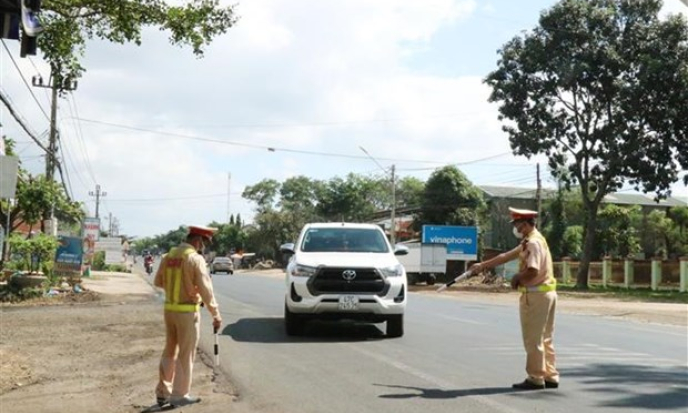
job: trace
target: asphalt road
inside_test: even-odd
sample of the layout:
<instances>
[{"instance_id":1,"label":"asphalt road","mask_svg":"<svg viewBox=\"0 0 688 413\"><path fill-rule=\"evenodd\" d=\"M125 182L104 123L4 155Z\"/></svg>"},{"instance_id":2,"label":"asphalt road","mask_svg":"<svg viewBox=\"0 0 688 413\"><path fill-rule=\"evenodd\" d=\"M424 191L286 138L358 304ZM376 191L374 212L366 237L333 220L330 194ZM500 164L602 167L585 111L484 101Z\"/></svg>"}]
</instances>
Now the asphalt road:
<instances>
[{"instance_id":1,"label":"asphalt road","mask_svg":"<svg viewBox=\"0 0 688 413\"><path fill-rule=\"evenodd\" d=\"M233 406L240 412L360 413L409 412L616 412L685 411L688 407L688 348L686 327L657 325L591 316L558 314L555 342L562 380L560 389L534 392L513 392L510 384L523 380L525 358L521 343L516 301L511 305L467 303L448 295L410 294L405 321L405 336L398 339L385 339L383 325L315 323L308 328L306 337L287 337L282 326L284 280L259 275L237 274L232 276L214 275L213 280L225 324L220 339L221 365L236 385L241 399ZM212 355L212 331L203 322L202 347Z\"/></svg>"}]
</instances>

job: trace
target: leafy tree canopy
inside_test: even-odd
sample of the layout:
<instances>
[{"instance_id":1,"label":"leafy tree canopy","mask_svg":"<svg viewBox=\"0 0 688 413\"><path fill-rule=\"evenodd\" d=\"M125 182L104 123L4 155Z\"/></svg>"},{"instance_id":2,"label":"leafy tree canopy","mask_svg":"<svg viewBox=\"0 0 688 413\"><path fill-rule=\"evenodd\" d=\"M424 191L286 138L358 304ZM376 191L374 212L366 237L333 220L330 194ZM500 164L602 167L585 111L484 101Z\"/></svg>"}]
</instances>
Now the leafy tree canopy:
<instances>
[{"instance_id":1,"label":"leafy tree canopy","mask_svg":"<svg viewBox=\"0 0 688 413\"><path fill-rule=\"evenodd\" d=\"M626 180L660 196L666 195L671 185L678 180L679 166L688 167L688 23L680 14L661 21L656 17L661 7L661 0L564 0L542 15L539 26L527 34L515 37L502 48L497 70L489 74L486 81L493 89L490 100L500 103L500 119L508 122L504 127L515 153L529 157L538 154L548 154L551 170L567 169L571 174L562 174L562 178L579 182L587 202L600 201L604 195L619 189Z\"/></svg>"},{"instance_id":2,"label":"leafy tree canopy","mask_svg":"<svg viewBox=\"0 0 688 413\"><path fill-rule=\"evenodd\" d=\"M515 154L528 156L545 154L553 171L567 171L559 176L568 184L579 183L587 216L583 257L578 274L578 287L587 288L587 273L594 245L597 210L604 196L620 188L626 181L659 197L667 196L680 171L688 168L688 22L680 15L669 16L665 21L658 18L662 0L563 0L541 15L539 25L530 32L515 37L502 47L497 69L484 79L492 88L490 101L499 103L499 117Z\"/></svg>"},{"instance_id":3,"label":"leafy tree canopy","mask_svg":"<svg viewBox=\"0 0 688 413\"><path fill-rule=\"evenodd\" d=\"M38 39L38 46L53 69L54 75L63 80L77 80L85 70L80 61L85 52L86 41L90 39L100 39L122 44L127 43L142 44L141 32L145 26L154 26L169 33L169 41L175 45L190 46L196 56L202 56L205 47L216 37L224 33L237 22L233 6L219 7L219 0L197 0L178 2L180 5L169 5L165 0L42 0L42 19L45 29Z\"/></svg>"},{"instance_id":4,"label":"leafy tree canopy","mask_svg":"<svg viewBox=\"0 0 688 413\"><path fill-rule=\"evenodd\" d=\"M481 191L470 182L463 173L453 166L447 166L437 170L429 177L425 187L420 216L416 223L419 228L424 224L459 225L479 225L482 220L486 207Z\"/></svg>"},{"instance_id":5,"label":"leafy tree canopy","mask_svg":"<svg viewBox=\"0 0 688 413\"><path fill-rule=\"evenodd\" d=\"M39 224L43 218L43 212L54 207L55 215L59 221L69 224L80 223L85 215L83 204L70 200L63 187L54 181L50 181L43 175L31 176L20 164L14 205L9 210L11 226L10 232L25 223L31 226ZM3 201L0 210L0 224L3 228L7 225L8 201ZM14 142L4 136L6 147L6 155L15 157L14 148Z\"/></svg>"}]
</instances>

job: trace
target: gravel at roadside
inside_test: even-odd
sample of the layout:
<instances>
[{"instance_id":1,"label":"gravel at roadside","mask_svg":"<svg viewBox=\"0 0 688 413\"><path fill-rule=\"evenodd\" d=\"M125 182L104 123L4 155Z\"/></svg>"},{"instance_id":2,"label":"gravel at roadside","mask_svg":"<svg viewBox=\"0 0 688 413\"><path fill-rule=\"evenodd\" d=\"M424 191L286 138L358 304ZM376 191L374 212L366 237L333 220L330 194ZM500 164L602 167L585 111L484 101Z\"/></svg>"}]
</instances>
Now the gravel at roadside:
<instances>
[{"instance_id":1,"label":"gravel at roadside","mask_svg":"<svg viewBox=\"0 0 688 413\"><path fill-rule=\"evenodd\" d=\"M95 273L91 279L85 279L83 283L88 292L30 304L0 307L0 412L26 413L45 412L92 412L96 413L123 412L139 412L153 404L159 357L164 345L164 330L161 304L153 289L142 276L135 274ZM200 353L195 362L193 392L203 398L203 403L183 408L184 412L200 412L231 411L231 404L234 399L230 385L222 375L214 375L211 366L211 358Z\"/></svg>"}]
</instances>

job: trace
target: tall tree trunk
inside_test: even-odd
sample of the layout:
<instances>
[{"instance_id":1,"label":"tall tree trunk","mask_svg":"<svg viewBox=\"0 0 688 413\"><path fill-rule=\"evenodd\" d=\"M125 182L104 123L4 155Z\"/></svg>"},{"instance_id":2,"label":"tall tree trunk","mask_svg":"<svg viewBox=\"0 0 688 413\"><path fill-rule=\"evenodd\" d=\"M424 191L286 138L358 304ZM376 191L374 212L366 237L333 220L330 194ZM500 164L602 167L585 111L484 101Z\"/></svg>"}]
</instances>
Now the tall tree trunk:
<instances>
[{"instance_id":1,"label":"tall tree trunk","mask_svg":"<svg viewBox=\"0 0 688 413\"><path fill-rule=\"evenodd\" d=\"M587 215L584 236L584 246L582 255L576 278L576 288L582 290L588 290L588 277L590 262L591 262L596 234L597 220L597 211L600 203L590 202L592 203L586 203Z\"/></svg>"}]
</instances>

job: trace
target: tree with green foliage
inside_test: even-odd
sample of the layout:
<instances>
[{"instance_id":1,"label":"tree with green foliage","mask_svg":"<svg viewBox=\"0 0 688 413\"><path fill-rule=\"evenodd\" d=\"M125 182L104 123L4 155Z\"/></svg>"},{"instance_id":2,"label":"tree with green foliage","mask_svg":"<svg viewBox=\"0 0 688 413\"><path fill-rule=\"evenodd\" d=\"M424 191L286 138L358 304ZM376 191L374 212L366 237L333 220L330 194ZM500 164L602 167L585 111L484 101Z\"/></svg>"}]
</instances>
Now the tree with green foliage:
<instances>
[{"instance_id":1,"label":"tree with green foliage","mask_svg":"<svg viewBox=\"0 0 688 413\"><path fill-rule=\"evenodd\" d=\"M247 235L241 228L234 224L221 224L213 222L207 226L217 228L218 230L214 235L209 249L219 255L228 255L231 250L243 250L245 247Z\"/></svg>"},{"instance_id":2,"label":"tree with green foliage","mask_svg":"<svg viewBox=\"0 0 688 413\"><path fill-rule=\"evenodd\" d=\"M595 247L594 254L596 257L611 256L617 258L624 258L635 254L640 251L640 246L638 232L634 224L640 221L642 213L640 206L630 206L630 207L607 204L599 209L598 218L599 223L596 236L597 241Z\"/></svg>"},{"instance_id":3,"label":"tree with green foliage","mask_svg":"<svg viewBox=\"0 0 688 413\"><path fill-rule=\"evenodd\" d=\"M566 212L565 197L565 189L560 185L554 198L546 200L543 206L543 210L547 211L546 216L546 223L541 230L548 241L548 245L553 258L557 259L563 256L562 252L563 248L563 237L569 222Z\"/></svg>"},{"instance_id":4,"label":"tree with green foliage","mask_svg":"<svg viewBox=\"0 0 688 413\"><path fill-rule=\"evenodd\" d=\"M577 288L587 289L589 264L594 250L598 208L604 196L618 190L626 181L661 198L669 194L671 185L679 180L680 168L688 169L688 22L680 15L672 15L660 21L661 0L563 0L540 15L539 25L531 31L515 37L502 47L497 69L489 74L484 81L493 89L489 101L499 103L499 119L507 122L503 126L515 154L529 157L541 154L547 155L551 170L567 170L561 177L568 185L578 183L586 212L584 252L577 276Z\"/></svg>"},{"instance_id":5,"label":"tree with green foliage","mask_svg":"<svg viewBox=\"0 0 688 413\"><path fill-rule=\"evenodd\" d=\"M321 181L312 179L304 176L297 176L286 179L282 184L279 190L280 199L277 205L283 210L298 213L307 222L316 219L317 214L316 210L318 202L319 195L322 191L324 186Z\"/></svg>"},{"instance_id":6,"label":"tree with green foliage","mask_svg":"<svg viewBox=\"0 0 688 413\"><path fill-rule=\"evenodd\" d=\"M688 207L673 207L668 212L668 217L674 222L675 226L671 239L670 248L670 255L684 256L688 256Z\"/></svg>"},{"instance_id":7,"label":"tree with green foliage","mask_svg":"<svg viewBox=\"0 0 688 413\"><path fill-rule=\"evenodd\" d=\"M425 185L419 218L415 222L416 229L420 230L424 224L478 226L485 220L486 205L482 196L482 192L469 181L463 173L453 166L447 166L434 171Z\"/></svg>"},{"instance_id":8,"label":"tree with green foliage","mask_svg":"<svg viewBox=\"0 0 688 413\"><path fill-rule=\"evenodd\" d=\"M30 237L25 237L18 234L12 234L9 238L10 248L17 260L9 263L8 268L25 271L40 271L49 276L51 275L54 265L54 260L58 245L58 240L54 237L38 233ZM32 268L32 257L35 256L38 260L37 264L39 268Z\"/></svg>"},{"instance_id":9,"label":"tree with green foliage","mask_svg":"<svg viewBox=\"0 0 688 413\"><path fill-rule=\"evenodd\" d=\"M38 40L38 46L49 65L56 85L65 85L80 78L85 69L80 63L85 53L87 40L99 39L121 44L130 43L140 45L142 41L142 31L144 27L157 27L162 31L168 31L171 44L190 46L196 56L203 56L204 49L213 39L227 31L237 20L233 6L220 7L218 0L199 0L176 2L182 4L172 5L162 0L43 0L41 17L44 29Z\"/></svg>"},{"instance_id":10,"label":"tree with green foliage","mask_svg":"<svg viewBox=\"0 0 688 413\"><path fill-rule=\"evenodd\" d=\"M396 190L396 196L397 208L412 207L418 207L422 204L425 187L425 182L415 177L403 177L398 182Z\"/></svg>"},{"instance_id":11,"label":"tree with green foliage","mask_svg":"<svg viewBox=\"0 0 688 413\"><path fill-rule=\"evenodd\" d=\"M242 193L242 197L250 201L253 201L257 206L257 211L259 214L265 212L270 211L274 209L281 186L279 182L273 179L263 179L262 181L250 186L246 186Z\"/></svg>"},{"instance_id":12,"label":"tree with green foliage","mask_svg":"<svg viewBox=\"0 0 688 413\"><path fill-rule=\"evenodd\" d=\"M318 215L327 221L364 222L370 219L377 209L376 205L384 204L379 200L387 195L379 195L380 185L376 180L355 174L349 174L346 178L336 177L326 181L319 195L318 204L316 208ZM391 189L386 192L391 194Z\"/></svg>"},{"instance_id":13,"label":"tree with green foliage","mask_svg":"<svg viewBox=\"0 0 688 413\"><path fill-rule=\"evenodd\" d=\"M270 210L257 215L254 220L254 225L248 229L246 243L247 251L254 252L259 257L267 259L279 260L281 257L279 250L281 244L295 241L297 235L301 228L300 224L295 220L292 212Z\"/></svg>"},{"instance_id":14,"label":"tree with green foliage","mask_svg":"<svg viewBox=\"0 0 688 413\"><path fill-rule=\"evenodd\" d=\"M654 210L647 215L645 228L652 245L652 255L664 259L668 258L669 254L671 253L672 239L672 233L675 228L675 224L667 215L665 211L658 210Z\"/></svg>"},{"instance_id":15,"label":"tree with green foliage","mask_svg":"<svg viewBox=\"0 0 688 413\"><path fill-rule=\"evenodd\" d=\"M583 227L579 225L574 225L566 228L563 235L563 239L561 247L561 255L575 259L580 259L582 254L583 236L584 232Z\"/></svg>"},{"instance_id":16,"label":"tree with green foliage","mask_svg":"<svg viewBox=\"0 0 688 413\"><path fill-rule=\"evenodd\" d=\"M153 242L151 248L154 251L160 253L167 253L171 248L176 246L185 240L188 233L188 227L184 225L180 225L177 229L173 230L161 235L159 235L153 238Z\"/></svg>"},{"instance_id":17,"label":"tree with green foliage","mask_svg":"<svg viewBox=\"0 0 688 413\"><path fill-rule=\"evenodd\" d=\"M70 200L63 187L56 182L47 180L44 175L31 176L20 164L14 203L10 206L8 200L1 200L0 205L0 224L5 231L11 233L24 223L31 228L35 226L39 230L44 211L53 208L58 221L71 225L81 222L85 215L85 210L81 203ZM14 141L4 137L7 156L15 156L14 149ZM8 212L10 225L9 232L6 227L8 221Z\"/></svg>"}]
</instances>

